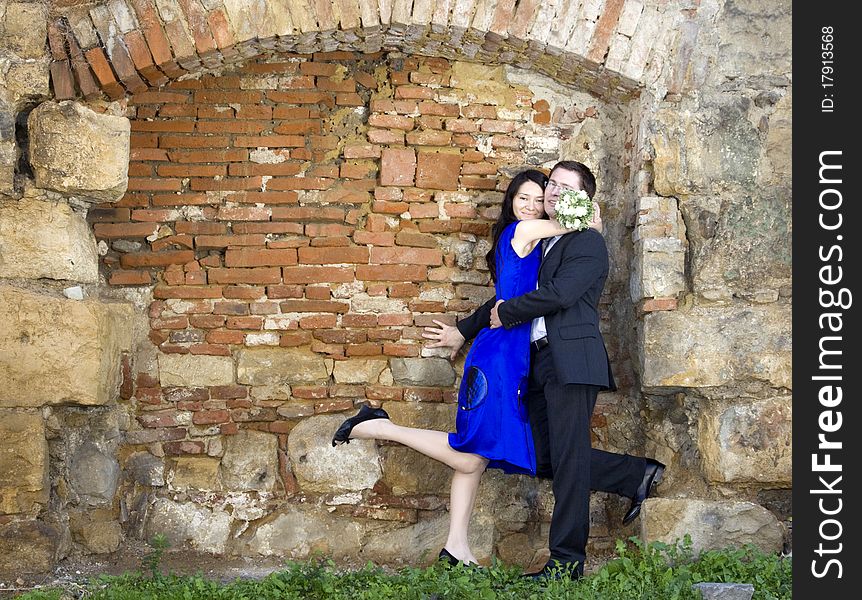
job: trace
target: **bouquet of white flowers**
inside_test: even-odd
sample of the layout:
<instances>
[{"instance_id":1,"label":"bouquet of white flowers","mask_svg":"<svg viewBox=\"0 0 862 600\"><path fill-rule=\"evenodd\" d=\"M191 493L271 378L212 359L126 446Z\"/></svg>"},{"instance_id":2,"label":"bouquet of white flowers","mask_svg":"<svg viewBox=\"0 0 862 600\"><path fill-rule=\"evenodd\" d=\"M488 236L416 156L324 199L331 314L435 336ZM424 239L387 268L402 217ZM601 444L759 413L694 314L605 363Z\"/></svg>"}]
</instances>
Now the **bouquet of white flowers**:
<instances>
[{"instance_id":1,"label":"bouquet of white flowers","mask_svg":"<svg viewBox=\"0 0 862 600\"><path fill-rule=\"evenodd\" d=\"M566 190L560 194L559 198L555 206L556 218L560 225L568 229L580 231L588 228L594 217L594 209L593 202L584 190Z\"/></svg>"}]
</instances>

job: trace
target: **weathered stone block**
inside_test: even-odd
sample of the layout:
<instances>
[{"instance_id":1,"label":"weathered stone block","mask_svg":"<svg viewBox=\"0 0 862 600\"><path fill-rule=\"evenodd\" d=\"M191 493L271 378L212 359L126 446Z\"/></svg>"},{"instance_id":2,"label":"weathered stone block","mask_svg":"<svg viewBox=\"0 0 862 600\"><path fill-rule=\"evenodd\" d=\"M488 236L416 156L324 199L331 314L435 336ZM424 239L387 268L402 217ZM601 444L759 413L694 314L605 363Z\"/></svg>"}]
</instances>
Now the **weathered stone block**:
<instances>
[{"instance_id":1,"label":"weathered stone block","mask_svg":"<svg viewBox=\"0 0 862 600\"><path fill-rule=\"evenodd\" d=\"M695 197L681 204L681 208L691 226L689 233L691 278L694 292L709 299L728 300L735 296L761 303L765 292L771 292L771 301L777 299L781 288L790 288L792 263L791 250L791 200L789 187L772 186L730 196L706 197Z\"/></svg>"},{"instance_id":2,"label":"weathered stone block","mask_svg":"<svg viewBox=\"0 0 862 600\"><path fill-rule=\"evenodd\" d=\"M791 331L790 306L778 305L756 306L702 307L666 312L655 312L645 315L640 331L640 369L643 387L647 390L670 387L704 387L719 386L748 381L761 381L773 386L792 389L791 370Z\"/></svg>"},{"instance_id":3,"label":"weathered stone block","mask_svg":"<svg viewBox=\"0 0 862 600\"><path fill-rule=\"evenodd\" d=\"M792 88L788 88L784 96L776 103L773 113L769 116L768 123L769 128L766 141L766 154L771 167L775 183L789 185L792 169Z\"/></svg>"},{"instance_id":4,"label":"weathered stone block","mask_svg":"<svg viewBox=\"0 0 862 600\"><path fill-rule=\"evenodd\" d=\"M0 514L38 513L40 505L47 504L50 487L48 481L48 447L46 442L44 421L41 414L15 412L8 410L0 410Z\"/></svg>"},{"instance_id":5,"label":"weathered stone block","mask_svg":"<svg viewBox=\"0 0 862 600\"><path fill-rule=\"evenodd\" d=\"M108 521L104 522L93 522L87 528L82 531L82 542L88 551L95 554L109 554L115 552L118 548L123 539L122 528L119 522L115 521Z\"/></svg>"},{"instance_id":6,"label":"weathered stone block","mask_svg":"<svg viewBox=\"0 0 862 600\"><path fill-rule=\"evenodd\" d=\"M416 523L388 531L376 532L362 547L361 559L382 563L418 565L430 564L437 559L437 554L445 543L449 522L448 513L442 512L438 514L432 514ZM484 549L472 544L472 535L470 539L473 551L480 557ZM471 522L471 531L475 523Z\"/></svg>"},{"instance_id":7,"label":"weathered stone block","mask_svg":"<svg viewBox=\"0 0 862 600\"><path fill-rule=\"evenodd\" d=\"M369 296L364 293L353 293L350 298L351 313L400 313L406 311L406 304L403 300L390 298L383 296Z\"/></svg>"},{"instance_id":8,"label":"weathered stone block","mask_svg":"<svg viewBox=\"0 0 862 600\"><path fill-rule=\"evenodd\" d=\"M23 59L36 59L44 57L47 52L46 42L47 36L47 5L36 2L9 2L0 15L0 30L3 34L0 38L0 49L8 50Z\"/></svg>"},{"instance_id":9,"label":"weathered stone block","mask_svg":"<svg viewBox=\"0 0 862 600\"><path fill-rule=\"evenodd\" d=\"M278 442L275 435L263 432L244 430L235 435L228 436L224 443L225 449L221 464L221 479L226 491L244 491L248 490L271 491L275 486L278 470Z\"/></svg>"},{"instance_id":10,"label":"weathered stone block","mask_svg":"<svg viewBox=\"0 0 862 600\"><path fill-rule=\"evenodd\" d=\"M69 483L78 495L91 504L104 504L112 501L118 485L120 470L119 465L115 457L108 455L93 443L87 442L80 447L71 458L69 466Z\"/></svg>"},{"instance_id":11,"label":"weathered stone block","mask_svg":"<svg viewBox=\"0 0 862 600\"><path fill-rule=\"evenodd\" d=\"M498 559L505 564L519 566L523 568L525 572L534 572L542 568L549 558L549 551L547 547L547 537L537 531L531 534L518 532L512 533L505 532L501 533L495 545L495 553Z\"/></svg>"},{"instance_id":12,"label":"weathered stone block","mask_svg":"<svg viewBox=\"0 0 862 600\"><path fill-rule=\"evenodd\" d=\"M698 104L662 108L656 112L650 125L649 140L654 152L653 166L655 191L658 195L678 197L718 192L731 186L749 188L754 185L762 146L759 133L749 119L750 99L724 94L700 97ZM700 118L690 118L694 111Z\"/></svg>"},{"instance_id":13,"label":"weathered stone block","mask_svg":"<svg viewBox=\"0 0 862 600\"><path fill-rule=\"evenodd\" d=\"M459 97L472 103L508 106L514 105L517 88L507 83L505 70L503 66L491 66L483 64L458 61L452 63L450 86L459 91Z\"/></svg>"},{"instance_id":14,"label":"weathered stone block","mask_svg":"<svg viewBox=\"0 0 862 600\"><path fill-rule=\"evenodd\" d=\"M328 382L329 372L323 358L306 350L295 348L280 348L278 349L263 349L243 350L239 351L237 361L237 383L251 385L303 385L324 384Z\"/></svg>"},{"instance_id":15,"label":"weathered stone block","mask_svg":"<svg viewBox=\"0 0 862 600\"><path fill-rule=\"evenodd\" d=\"M48 572L53 568L58 557L60 545L60 535L53 527L38 521L19 521L0 526L0 577L7 578L14 578L24 574Z\"/></svg>"},{"instance_id":16,"label":"weathered stone block","mask_svg":"<svg viewBox=\"0 0 862 600\"><path fill-rule=\"evenodd\" d=\"M396 382L401 385L420 386L432 386L445 387L453 385L455 380L455 372L450 362L444 358L431 357L429 358L397 358L391 359L390 364L392 374Z\"/></svg>"},{"instance_id":17,"label":"weathered stone block","mask_svg":"<svg viewBox=\"0 0 862 600\"><path fill-rule=\"evenodd\" d=\"M43 278L91 283L98 282L98 257L95 239L91 230L85 220L64 203L25 198L19 201L0 202L0 278L38 279Z\"/></svg>"},{"instance_id":18,"label":"weathered stone block","mask_svg":"<svg viewBox=\"0 0 862 600\"><path fill-rule=\"evenodd\" d=\"M7 91L16 106L25 105L29 102L46 100L51 97L49 62L44 60L36 61L14 62L9 65L5 73L0 73L0 83Z\"/></svg>"},{"instance_id":19,"label":"weathered stone block","mask_svg":"<svg viewBox=\"0 0 862 600\"><path fill-rule=\"evenodd\" d=\"M704 406L698 421L698 445L705 474L713 482L788 484L792 483L792 401L789 397L761 400L743 400L731 405L715 401Z\"/></svg>"},{"instance_id":20,"label":"weathered stone block","mask_svg":"<svg viewBox=\"0 0 862 600\"><path fill-rule=\"evenodd\" d=\"M333 372L336 383L347 384L373 384L377 383L379 375L387 366L387 361L371 359L367 360L352 359L347 361L341 361L335 362Z\"/></svg>"},{"instance_id":21,"label":"weathered stone block","mask_svg":"<svg viewBox=\"0 0 862 600\"><path fill-rule=\"evenodd\" d=\"M198 355L160 354L158 358L160 382L162 386L193 387L201 387L223 385L229 385L234 383L234 361L229 357Z\"/></svg>"},{"instance_id":22,"label":"weathered stone block","mask_svg":"<svg viewBox=\"0 0 862 600\"><path fill-rule=\"evenodd\" d=\"M256 554L266 556L282 556L286 558L299 559L305 558L316 551L338 559L357 556L361 545L363 530L358 523L350 519L334 517L323 509L312 507L290 507L267 522L260 524L251 536L241 538L234 543L234 548L243 555Z\"/></svg>"},{"instance_id":23,"label":"weathered stone block","mask_svg":"<svg viewBox=\"0 0 862 600\"><path fill-rule=\"evenodd\" d=\"M164 534L175 549L187 544L196 550L213 554L224 554L230 531L231 518L225 511L213 510L198 506L191 502L181 503L158 497L150 509L145 531L146 538L150 539L157 534Z\"/></svg>"},{"instance_id":24,"label":"weathered stone block","mask_svg":"<svg viewBox=\"0 0 862 600\"><path fill-rule=\"evenodd\" d=\"M244 41L255 38L264 39L276 36L284 36L298 33L299 24L291 18L296 12L304 10L301 6L294 8L293 4L287 0L276 0L262 4L250 3L244 0L225 0L224 7L232 26L233 32L238 42ZM316 23L313 29L317 30Z\"/></svg>"},{"instance_id":25,"label":"weathered stone block","mask_svg":"<svg viewBox=\"0 0 862 600\"><path fill-rule=\"evenodd\" d=\"M746 502L651 498L644 502L641 515L641 538L646 542L657 541L672 543L681 540L687 534L691 535L694 552L712 549L719 549L731 546L740 547L745 544L754 544L765 552L778 552L782 550L784 532L782 526L771 512L756 504Z\"/></svg>"},{"instance_id":26,"label":"weathered stone block","mask_svg":"<svg viewBox=\"0 0 862 600\"><path fill-rule=\"evenodd\" d=\"M7 141L0 138L0 194L5 194L12 195L15 190L15 170L17 159L17 147L14 141Z\"/></svg>"},{"instance_id":27,"label":"weathered stone block","mask_svg":"<svg viewBox=\"0 0 862 600\"><path fill-rule=\"evenodd\" d=\"M0 89L0 142L10 142L14 144L16 131L16 117L17 111L10 100L8 92L4 89ZM2 155L4 159L11 158L6 154Z\"/></svg>"},{"instance_id":28,"label":"weathered stone block","mask_svg":"<svg viewBox=\"0 0 862 600\"><path fill-rule=\"evenodd\" d=\"M484 474L477 495L474 513L471 519L469 539L471 546L479 560L488 562L494 554L495 545L500 537L501 524L515 525L534 519L538 508L539 519L549 520L553 502L549 481L526 477L506 475L498 470L491 469ZM436 558L436 554L445 541L445 534L448 524L448 514L432 515L425 513L417 523L382 533L378 533L363 546L363 558L375 561L397 564L427 564ZM535 547L526 548L522 546L518 551L518 560L530 562L536 549L548 543L546 531ZM440 469L438 482L444 486L441 490L427 490L432 493L446 495L452 470L438 463ZM383 447L383 453L400 449L396 447ZM384 461L384 472L388 465Z\"/></svg>"},{"instance_id":29,"label":"weathered stone block","mask_svg":"<svg viewBox=\"0 0 862 600\"><path fill-rule=\"evenodd\" d=\"M631 299L636 302L645 298L661 298L674 297L685 290L685 252L657 252L647 250L647 245L642 242L636 242L634 250L635 254L630 282Z\"/></svg>"},{"instance_id":30,"label":"weathered stone block","mask_svg":"<svg viewBox=\"0 0 862 600\"><path fill-rule=\"evenodd\" d=\"M397 402L385 402L382 407L388 413L393 423L404 426L450 432L455 431L456 406L449 404Z\"/></svg>"},{"instance_id":31,"label":"weathered stone block","mask_svg":"<svg viewBox=\"0 0 862 600\"><path fill-rule=\"evenodd\" d=\"M525 522L537 517L542 521L549 522L553 510L554 500L550 480L517 475L508 475L497 469L489 469L484 474L477 494L476 505L476 512L497 520L510 523ZM597 524L591 519L592 526Z\"/></svg>"},{"instance_id":32,"label":"weathered stone block","mask_svg":"<svg viewBox=\"0 0 862 600\"><path fill-rule=\"evenodd\" d=\"M494 289L484 285L461 284L456 287L456 292L459 297L466 299L479 305L483 304L492 297L494 297L495 291Z\"/></svg>"},{"instance_id":33,"label":"weathered stone block","mask_svg":"<svg viewBox=\"0 0 862 600\"><path fill-rule=\"evenodd\" d=\"M630 279L630 292L633 301L637 302L645 298L663 298L674 297L685 290L685 253L686 249L685 226L674 198L643 197L639 199L637 207L638 217L634 234L634 257Z\"/></svg>"},{"instance_id":34,"label":"weathered stone block","mask_svg":"<svg viewBox=\"0 0 862 600\"><path fill-rule=\"evenodd\" d=\"M219 459L215 458L195 456L180 456L175 461L169 476L171 488L183 490L187 489L211 491L217 491L222 489L219 473Z\"/></svg>"},{"instance_id":35,"label":"weathered stone block","mask_svg":"<svg viewBox=\"0 0 862 600\"><path fill-rule=\"evenodd\" d=\"M715 64L714 75L717 83L747 81L758 87L770 82L780 85L789 85L792 59L791 36L792 13L791 4L785 0L778 2L734 2L721 12L722 16L715 23L716 33L722 41L715 50L717 54L709 53Z\"/></svg>"},{"instance_id":36,"label":"weathered stone block","mask_svg":"<svg viewBox=\"0 0 862 600\"><path fill-rule=\"evenodd\" d=\"M72 512L69 516L70 531L75 541L83 546L88 552L96 554L104 554L111 553L117 550L123 538L122 528L110 510L101 509L88 512Z\"/></svg>"},{"instance_id":37,"label":"weathered stone block","mask_svg":"<svg viewBox=\"0 0 862 600\"><path fill-rule=\"evenodd\" d=\"M442 512L438 514L431 513L428 517L410 525L387 531L376 531L363 546L361 557L366 560L388 564L428 565L437 560L437 554L445 543L449 517L448 513ZM475 514L471 520L469 538L470 545L477 558L481 561L488 562L493 554L494 532L494 520L486 515Z\"/></svg>"},{"instance_id":38,"label":"weathered stone block","mask_svg":"<svg viewBox=\"0 0 862 600\"><path fill-rule=\"evenodd\" d=\"M396 446L387 446L380 449L383 468L382 482L396 495L429 494L447 496L453 470L444 464L406 447Z\"/></svg>"},{"instance_id":39,"label":"weathered stone block","mask_svg":"<svg viewBox=\"0 0 862 600\"><path fill-rule=\"evenodd\" d=\"M18 147L15 141L15 118L17 111L4 87L2 78L0 78L0 194L15 194L15 168L18 162Z\"/></svg>"},{"instance_id":40,"label":"weathered stone block","mask_svg":"<svg viewBox=\"0 0 862 600\"><path fill-rule=\"evenodd\" d=\"M106 202L118 201L127 190L130 134L130 124L127 118L96 113L78 102L64 101L59 103L49 102L43 103L31 112L28 121L30 140L30 161L33 168L37 185L42 188Z\"/></svg>"},{"instance_id":41,"label":"weathered stone block","mask_svg":"<svg viewBox=\"0 0 862 600\"><path fill-rule=\"evenodd\" d=\"M105 303L94 300L77 301L43 295L10 286L0 286L0 407L36 407L48 404L104 405L113 400L118 389L121 373L120 356L122 351L130 350L135 315L131 306L118 303Z\"/></svg>"},{"instance_id":42,"label":"weathered stone block","mask_svg":"<svg viewBox=\"0 0 862 600\"><path fill-rule=\"evenodd\" d=\"M377 449L374 441L353 439L349 444L343 444L333 448L331 444L332 436L344 419L344 415L320 415L304 419L292 429L288 438L288 450L292 468L301 488L318 492L340 492L354 490L370 489L380 478L382 474Z\"/></svg>"},{"instance_id":43,"label":"weathered stone block","mask_svg":"<svg viewBox=\"0 0 862 600\"><path fill-rule=\"evenodd\" d=\"M755 589L754 585L750 584L728 583L701 583L691 586L700 593L703 600L750 600L753 596Z\"/></svg>"},{"instance_id":44,"label":"weathered stone block","mask_svg":"<svg viewBox=\"0 0 862 600\"><path fill-rule=\"evenodd\" d=\"M141 485L148 486L165 486L165 470L164 459L155 456L148 452L135 452L126 459L124 466L124 471L131 480Z\"/></svg>"},{"instance_id":45,"label":"weathered stone block","mask_svg":"<svg viewBox=\"0 0 862 600\"><path fill-rule=\"evenodd\" d=\"M290 385L285 384L283 385L275 385L271 386L267 385L261 386L256 386L251 388L250 393L251 397L256 400L286 400L291 398L291 390Z\"/></svg>"}]
</instances>

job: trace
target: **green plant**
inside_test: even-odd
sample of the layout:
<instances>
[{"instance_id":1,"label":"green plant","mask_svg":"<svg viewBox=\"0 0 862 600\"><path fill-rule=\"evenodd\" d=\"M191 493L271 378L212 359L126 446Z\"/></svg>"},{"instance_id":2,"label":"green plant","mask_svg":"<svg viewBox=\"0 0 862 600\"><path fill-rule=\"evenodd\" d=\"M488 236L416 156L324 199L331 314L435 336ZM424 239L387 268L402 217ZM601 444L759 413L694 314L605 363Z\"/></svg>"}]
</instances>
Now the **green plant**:
<instances>
[{"instance_id":1,"label":"green plant","mask_svg":"<svg viewBox=\"0 0 862 600\"><path fill-rule=\"evenodd\" d=\"M426 568L407 567L392 573L371 563L356 571L341 571L333 561L320 557L286 564L284 569L259 580L241 579L226 583L206 579L202 575L184 576L160 573L160 562L167 543L162 536L151 542L153 550L143 561L150 574L130 573L120 576L103 576L90 582L83 597L96 600L465 600L696 600L701 596L691 586L703 581L754 583L756 600L791 600L791 560L763 553L752 546L695 554L689 537L677 544L645 543L634 537L616 544L617 557L596 572L576 581L567 578L538 582L521 577L521 569L495 562L489 568L451 567L441 562ZM19 600L58 600L48 589L20 596Z\"/></svg>"},{"instance_id":2,"label":"green plant","mask_svg":"<svg viewBox=\"0 0 862 600\"><path fill-rule=\"evenodd\" d=\"M161 578L160 566L163 555L165 551L170 545L165 535L160 533L154 535L150 542L151 552L144 556L142 560L142 566L149 570L153 579Z\"/></svg>"},{"instance_id":3,"label":"green plant","mask_svg":"<svg viewBox=\"0 0 862 600\"><path fill-rule=\"evenodd\" d=\"M25 598L28 600L62 600L63 594L63 590L57 589L51 589L47 590L34 590L18 598Z\"/></svg>"},{"instance_id":4,"label":"green plant","mask_svg":"<svg viewBox=\"0 0 862 600\"><path fill-rule=\"evenodd\" d=\"M617 558L585 581L601 598L615 597L646 600L658 597L668 600L698 599L700 595L691 586L702 582L750 583L755 585L754 600L789 600L791 596L792 573L790 559L764 553L754 546L748 544L742 548L704 551L696 556L690 536L686 535L682 541L674 544L655 542L647 544L636 537L629 538L628 544L618 539L616 546ZM657 590L661 590L660 596L656 595Z\"/></svg>"}]
</instances>

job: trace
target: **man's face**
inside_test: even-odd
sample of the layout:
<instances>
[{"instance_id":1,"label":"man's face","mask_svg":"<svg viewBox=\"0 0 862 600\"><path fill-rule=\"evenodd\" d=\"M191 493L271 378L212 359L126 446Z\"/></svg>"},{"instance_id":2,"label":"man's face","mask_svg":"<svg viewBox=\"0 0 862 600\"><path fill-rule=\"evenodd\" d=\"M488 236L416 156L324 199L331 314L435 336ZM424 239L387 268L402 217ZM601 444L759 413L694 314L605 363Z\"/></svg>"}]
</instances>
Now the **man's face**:
<instances>
[{"instance_id":1,"label":"man's face","mask_svg":"<svg viewBox=\"0 0 862 600\"><path fill-rule=\"evenodd\" d=\"M544 208L547 215L552 218L556 215L555 207L561 193L567 190L573 190L575 191L583 189L581 177L578 173L561 168L557 168L551 173L550 178L544 192Z\"/></svg>"}]
</instances>

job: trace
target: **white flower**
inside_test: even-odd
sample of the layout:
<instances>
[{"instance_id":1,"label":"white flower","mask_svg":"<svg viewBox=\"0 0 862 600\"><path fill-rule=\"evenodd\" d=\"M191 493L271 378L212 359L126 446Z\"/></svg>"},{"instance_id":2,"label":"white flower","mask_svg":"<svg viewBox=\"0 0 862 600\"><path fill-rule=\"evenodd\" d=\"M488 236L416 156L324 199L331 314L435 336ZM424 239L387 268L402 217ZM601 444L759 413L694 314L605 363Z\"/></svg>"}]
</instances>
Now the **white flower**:
<instances>
[{"instance_id":1,"label":"white flower","mask_svg":"<svg viewBox=\"0 0 862 600\"><path fill-rule=\"evenodd\" d=\"M594 216L594 207L592 201L584 190L580 190L576 191L572 190L566 190L560 196L555 208L557 221L565 228L577 230L582 230L588 227Z\"/></svg>"}]
</instances>

